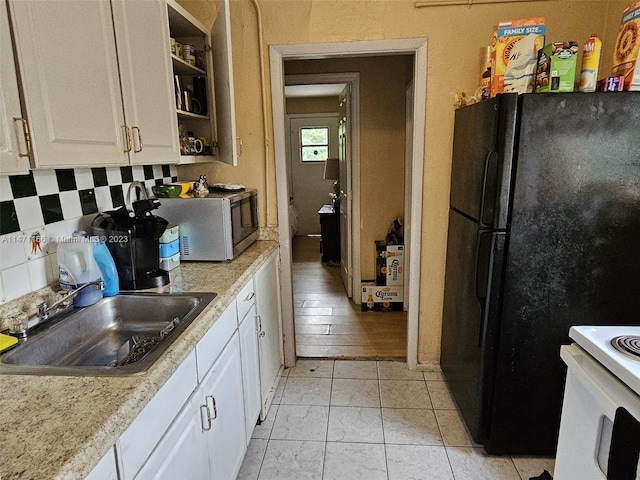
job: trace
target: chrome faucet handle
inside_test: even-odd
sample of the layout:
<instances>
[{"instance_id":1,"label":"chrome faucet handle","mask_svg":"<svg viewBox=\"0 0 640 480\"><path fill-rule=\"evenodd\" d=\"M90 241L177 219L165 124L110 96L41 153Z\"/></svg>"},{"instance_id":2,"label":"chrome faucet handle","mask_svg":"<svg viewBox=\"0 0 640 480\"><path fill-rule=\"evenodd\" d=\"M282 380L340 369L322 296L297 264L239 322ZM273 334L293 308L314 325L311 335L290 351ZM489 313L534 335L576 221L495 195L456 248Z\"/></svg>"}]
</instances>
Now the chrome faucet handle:
<instances>
[{"instance_id":1,"label":"chrome faucet handle","mask_svg":"<svg viewBox=\"0 0 640 480\"><path fill-rule=\"evenodd\" d=\"M10 328L9 329L9 334L19 338L24 337L29 327L29 319L26 313L22 312L16 314L9 317Z\"/></svg>"},{"instance_id":2,"label":"chrome faucet handle","mask_svg":"<svg viewBox=\"0 0 640 480\"><path fill-rule=\"evenodd\" d=\"M82 289L90 287L94 287L99 290L104 290L105 286L102 280L88 282L73 290L65 294L59 291L55 300L50 306L46 300L41 302L36 305L37 311L37 317L26 321L18 327L11 326L10 330L10 334L22 338L26 338L28 333L48 320L51 314L57 315L61 309L64 310L71 308L71 301Z\"/></svg>"},{"instance_id":3,"label":"chrome faucet handle","mask_svg":"<svg viewBox=\"0 0 640 480\"><path fill-rule=\"evenodd\" d=\"M49 313L49 307L48 302L44 301L42 302L37 304L37 314L38 318L44 320L48 319Z\"/></svg>"}]
</instances>

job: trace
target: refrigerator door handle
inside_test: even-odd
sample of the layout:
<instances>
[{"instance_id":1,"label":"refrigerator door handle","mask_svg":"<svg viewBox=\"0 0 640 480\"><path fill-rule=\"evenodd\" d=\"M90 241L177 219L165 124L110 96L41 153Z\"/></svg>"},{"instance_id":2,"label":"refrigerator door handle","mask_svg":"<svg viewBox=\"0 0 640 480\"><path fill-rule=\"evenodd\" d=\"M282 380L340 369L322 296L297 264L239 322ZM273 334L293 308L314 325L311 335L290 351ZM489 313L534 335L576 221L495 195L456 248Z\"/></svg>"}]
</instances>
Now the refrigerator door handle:
<instances>
[{"instance_id":1,"label":"refrigerator door handle","mask_svg":"<svg viewBox=\"0 0 640 480\"><path fill-rule=\"evenodd\" d=\"M494 223L494 209L496 200L497 178L498 152L494 150L487 155L485 161L480 205L479 222L481 226L492 227Z\"/></svg>"},{"instance_id":2,"label":"refrigerator door handle","mask_svg":"<svg viewBox=\"0 0 640 480\"><path fill-rule=\"evenodd\" d=\"M478 232L476 247L475 270L475 292L476 298L481 307L481 312L478 329L478 345L482 347L484 340L485 321L487 314L487 298L489 291L492 272L494 239L496 234L494 231L485 230Z\"/></svg>"},{"instance_id":3,"label":"refrigerator door handle","mask_svg":"<svg viewBox=\"0 0 640 480\"><path fill-rule=\"evenodd\" d=\"M476 292L476 297L481 307L481 311L478 334L478 345L481 346L485 344L485 325L490 317L494 317L496 313L493 310L498 307L493 289L500 288L496 282L500 282L500 277L493 277L501 271L504 257L504 242L506 238L506 234L502 232L497 232L489 230L480 230L478 234L476 248L475 282Z\"/></svg>"},{"instance_id":4,"label":"refrigerator door handle","mask_svg":"<svg viewBox=\"0 0 640 480\"><path fill-rule=\"evenodd\" d=\"M475 283L476 297L480 304L484 307L485 300L487 295L488 282L489 278L493 238L493 231L485 230L487 231L479 231L477 235L475 265Z\"/></svg>"},{"instance_id":5,"label":"refrigerator door handle","mask_svg":"<svg viewBox=\"0 0 640 480\"><path fill-rule=\"evenodd\" d=\"M506 244L508 235L506 232L486 231L481 233L478 243L478 260L480 264L476 273L481 276L481 282L476 279L476 286L478 290L478 284L482 283L482 296L477 298L482 298L482 313L480 319L478 342L479 346L486 345L487 335L496 337L495 330L496 326L495 319L499 317L501 306L501 291L503 283L504 268L506 251Z\"/></svg>"}]
</instances>

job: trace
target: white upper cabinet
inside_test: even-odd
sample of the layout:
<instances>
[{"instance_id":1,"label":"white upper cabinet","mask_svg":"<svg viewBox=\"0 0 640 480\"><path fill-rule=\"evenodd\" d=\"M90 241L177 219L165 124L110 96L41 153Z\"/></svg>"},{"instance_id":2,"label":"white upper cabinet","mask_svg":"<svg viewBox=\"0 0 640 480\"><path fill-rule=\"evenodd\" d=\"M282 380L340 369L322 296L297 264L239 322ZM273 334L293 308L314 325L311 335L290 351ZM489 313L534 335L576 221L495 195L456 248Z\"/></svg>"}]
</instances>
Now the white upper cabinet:
<instances>
[{"instance_id":1,"label":"white upper cabinet","mask_svg":"<svg viewBox=\"0 0 640 480\"><path fill-rule=\"evenodd\" d=\"M167 0L169 31L167 42L171 41L172 83L174 94L173 116L177 117L180 147L180 164L187 164L213 161L216 157L216 144L215 111L212 80L213 62L211 56L211 43L210 36L205 26L174 0ZM199 139L202 143L201 151L196 151L194 140ZM189 55L189 47L196 50Z\"/></svg>"},{"instance_id":2,"label":"white upper cabinet","mask_svg":"<svg viewBox=\"0 0 640 480\"><path fill-rule=\"evenodd\" d=\"M206 28L185 9L174 0L167 0L169 20L170 36L183 50L175 52L172 56L177 117L180 131L181 155L180 163L185 164L217 160L232 165L237 165L238 151L236 133L229 0L224 0L221 4L212 31L207 33ZM191 65L185 58L184 52L187 45L193 46L197 52L201 52L205 64ZM210 140L211 148L200 152L195 152L189 143L189 138ZM186 90L196 102L187 101L184 97Z\"/></svg>"},{"instance_id":3,"label":"white upper cabinet","mask_svg":"<svg viewBox=\"0 0 640 480\"><path fill-rule=\"evenodd\" d=\"M12 45L6 6L6 1L0 5L0 43L3 47L3 52L0 56L0 174L13 174L28 173L29 167L28 148L25 135L28 135L28 130L23 130L27 126L22 120L18 85L13 55L9 47Z\"/></svg>"},{"instance_id":4,"label":"white upper cabinet","mask_svg":"<svg viewBox=\"0 0 640 480\"><path fill-rule=\"evenodd\" d=\"M218 160L236 166L238 161L238 145L239 141L236 131L233 69L231 39L230 12L229 0L223 0L214 24L212 34L213 46L215 93L218 139Z\"/></svg>"},{"instance_id":5,"label":"white upper cabinet","mask_svg":"<svg viewBox=\"0 0 640 480\"><path fill-rule=\"evenodd\" d=\"M129 163L125 149L123 108L110 3L105 1L33 1L11 0L9 4L13 23L15 43L22 80L23 97L32 134L32 144L35 167L120 165Z\"/></svg>"},{"instance_id":6,"label":"white upper cabinet","mask_svg":"<svg viewBox=\"0 0 640 480\"><path fill-rule=\"evenodd\" d=\"M11 53L2 56L2 96L0 134L1 173L25 173L31 168L85 167L142 164L191 163L216 160L237 166L239 140L236 134L229 1L224 0L211 33L174 0L55 0L9 0L6 5L13 28L12 38L5 17L1 30L2 44L15 47L15 66ZM171 50L171 40L194 48L198 60L195 65ZM30 131L30 145L26 140Z\"/></svg>"},{"instance_id":7,"label":"white upper cabinet","mask_svg":"<svg viewBox=\"0 0 640 480\"><path fill-rule=\"evenodd\" d=\"M54 2L10 0L9 4L14 30L14 38L23 91L23 98L32 135L33 167L39 168L118 165L142 163L174 163L178 161L177 127L172 112L173 89L170 82L165 5L164 1L127 2L114 0L112 18L112 4L107 0L94 1L58 0Z\"/></svg>"},{"instance_id":8,"label":"white upper cabinet","mask_svg":"<svg viewBox=\"0 0 640 480\"><path fill-rule=\"evenodd\" d=\"M164 0L140 1L112 0L114 23L126 123L131 127L131 163L142 164L177 163L179 155L179 149L174 101L173 83L168 36L168 25L166 4Z\"/></svg>"}]
</instances>

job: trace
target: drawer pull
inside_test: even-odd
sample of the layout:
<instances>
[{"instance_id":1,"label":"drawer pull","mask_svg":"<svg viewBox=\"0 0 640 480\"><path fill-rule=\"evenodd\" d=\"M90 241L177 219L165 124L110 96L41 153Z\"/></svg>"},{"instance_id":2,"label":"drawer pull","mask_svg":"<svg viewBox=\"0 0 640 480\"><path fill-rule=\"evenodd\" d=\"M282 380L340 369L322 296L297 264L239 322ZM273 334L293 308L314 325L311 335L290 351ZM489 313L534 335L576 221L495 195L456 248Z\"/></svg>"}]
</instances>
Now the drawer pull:
<instances>
[{"instance_id":1,"label":"drawer pull","mask_svg":"<svg viewBox=\"0 0 640 480\"><path fill-rule=\"evenodd\" d=\"M204 398L206 398L207 404L207 410L209 410L208 405L208 399L210 398L212 402L213 411L214 413L213 417L210 417L210 420L215 420L217 417L217 408L215 398L212 396L214 395L208 395Z\"/></svg>"},{"instance_id":2,"label":"drawer pull","mask_svg":"<svg viewBox=\"0 0 640 480\"><path fill-rule=\"evenodd\" d=\"M207 404L204 405L200 405L201 421L202 429L203 431L207 431L211 430L211 419L210 412ZM206 415L203 415L203 409L207 410L206 411ZM205 427L204 423L205 419L207 423L207 426Z\"/></svg>"},{"instance_id":3,"label":"drawer pull","mask_svg":"<svg viewBox=\"0 0 640 480\"><path fill-rule=\"evenodd\" d=\"M247 302L252 300L255 296L255 292L250 292L247 296L244 301Z\"/></svg>"}]
</instances>

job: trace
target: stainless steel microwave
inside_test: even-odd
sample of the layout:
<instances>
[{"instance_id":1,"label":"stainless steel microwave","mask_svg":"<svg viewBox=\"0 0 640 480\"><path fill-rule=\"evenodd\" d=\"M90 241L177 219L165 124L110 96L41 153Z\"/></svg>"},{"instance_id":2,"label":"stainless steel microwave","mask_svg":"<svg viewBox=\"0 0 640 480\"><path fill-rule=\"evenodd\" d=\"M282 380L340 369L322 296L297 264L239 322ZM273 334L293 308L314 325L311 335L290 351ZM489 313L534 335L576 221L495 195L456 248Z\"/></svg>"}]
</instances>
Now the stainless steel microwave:
<instances>
[{"instance_id":1,"label":"stainless steel microwave","mask_svg":"<svg viewBox=\"0 0 640 480\"><path fill-rule=\"evenodd\" d=\"M179 244L181 261L227 261L236 257L256 240L258 235L257 192L254 188L239 192L231 192L210 193L207 197L169 198L161 198L158 210L154 213L179 227Z\"/></svg>"}]
</instances>

